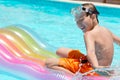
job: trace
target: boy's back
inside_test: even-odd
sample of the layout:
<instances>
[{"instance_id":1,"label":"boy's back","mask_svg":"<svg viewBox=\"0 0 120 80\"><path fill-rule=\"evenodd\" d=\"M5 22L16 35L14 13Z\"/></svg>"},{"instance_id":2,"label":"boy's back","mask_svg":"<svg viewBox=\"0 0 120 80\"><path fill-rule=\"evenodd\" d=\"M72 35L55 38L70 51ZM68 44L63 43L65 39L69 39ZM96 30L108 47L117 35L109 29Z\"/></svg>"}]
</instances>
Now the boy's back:
<instances>
[{"instance_id":1,"label":"boy's back","mask_svg":"<svg viewBox=\"0 0 120 80\"><path fill-rule=\"evenodd\" d=\"M97 25L98 26L94 27L94 29L91 29L93 30L87 32L86 34L85 32L85 36L91 36L92 39L90 40L96 44L94 44L95 46L95 53L97 57L98 63L100 65L105 66L109 66L111 64L113 56L114 49L113 46L113 39L110 31L103 27L101 27Z\"/></svg>"}]
</instances>

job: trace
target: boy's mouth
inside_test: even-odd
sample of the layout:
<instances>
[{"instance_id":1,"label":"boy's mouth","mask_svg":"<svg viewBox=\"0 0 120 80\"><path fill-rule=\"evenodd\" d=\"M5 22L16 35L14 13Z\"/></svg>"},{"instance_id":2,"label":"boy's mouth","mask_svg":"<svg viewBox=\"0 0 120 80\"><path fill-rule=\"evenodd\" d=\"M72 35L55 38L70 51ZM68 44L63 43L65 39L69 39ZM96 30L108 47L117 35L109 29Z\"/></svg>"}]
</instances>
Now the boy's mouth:
<instances>
[{"instance_id":1,"label":"boy's mouth","mask_svg":"<svg viewBox=\"0 0 120 80\"><path fill-rule=\"evenodd\" d=\"M83 30L85 30L86 26L85 28L85 25L81 25L80 29Z\"/></svg>"},{"instance_id":2,"label":"boy's mouth","mask_svg":"<svg viewBox=\"0 0 120 80\"><path fill-rule=\"evenodd\" d=\"M84 32L85 32L85 27L81 27L80 29Z\"/></svg>"},{"instance_id":3,"label":"boy's mouth","mask_svg":"<svg viewBox=\"0 0 120 80\"><path fill-rule=\"evenodd\" d=\"M81 27L82 30L86 28L85 27Z\"/></svg>"}]
</instances>

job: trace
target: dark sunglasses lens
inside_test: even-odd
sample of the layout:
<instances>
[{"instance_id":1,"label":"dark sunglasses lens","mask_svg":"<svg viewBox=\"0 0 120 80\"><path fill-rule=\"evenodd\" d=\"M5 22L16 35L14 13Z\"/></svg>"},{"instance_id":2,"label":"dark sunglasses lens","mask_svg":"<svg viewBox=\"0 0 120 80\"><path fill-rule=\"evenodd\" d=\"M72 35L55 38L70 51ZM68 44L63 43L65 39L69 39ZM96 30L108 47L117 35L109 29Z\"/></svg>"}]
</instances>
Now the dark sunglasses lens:
<instances>
[{"instance_id":1,"label":"dark sunglasses lens","mask_svg":"<svg viewBox=\"0 0 120 80\"><path fill-rule=\"evenodd\" d=\"M82 10L86 11L85 10L87 9L83 7L82 6Z\"/></svg>"}]
</instances>

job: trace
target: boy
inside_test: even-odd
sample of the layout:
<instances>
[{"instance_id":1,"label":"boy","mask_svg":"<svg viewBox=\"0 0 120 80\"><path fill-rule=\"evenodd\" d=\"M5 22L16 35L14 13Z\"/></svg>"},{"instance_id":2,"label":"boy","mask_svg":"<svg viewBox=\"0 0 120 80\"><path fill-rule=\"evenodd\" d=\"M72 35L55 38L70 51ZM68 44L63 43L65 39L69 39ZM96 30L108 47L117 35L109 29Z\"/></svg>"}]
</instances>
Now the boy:
<instances>
[{"instance_id":1,"label":"boy","mask_svg":"<svg viewBox=\"0 0 120 80\"><path fill-rule=\"evenodd\" d=\"M75 75L73 74L79 71L79 72L84 73L96 68L103 68L108 67L110 66L112 62L114 49L113 42L117 42L115 43L120 44L120 38L119 38L113 34L107 29L103 27L99 26L98 18L97 18L99 13L93 4L89 3L84 3L86 4L82 4L82 7L79 7L73 10L73 14L75 15L75 19L78 26L83 32L84 34L84 39L86 47L87 53L87 55L86 56L81 53L81 52L77 50L73 50L68 48L61 48L57 50L56 54L62 57L59 59L47 59L46 64L47 67L49 68L58 70L66 72L72 75ZM95 72L93 73L88 74L90 75L100 75Z\"/></svg>"}]
</instances>

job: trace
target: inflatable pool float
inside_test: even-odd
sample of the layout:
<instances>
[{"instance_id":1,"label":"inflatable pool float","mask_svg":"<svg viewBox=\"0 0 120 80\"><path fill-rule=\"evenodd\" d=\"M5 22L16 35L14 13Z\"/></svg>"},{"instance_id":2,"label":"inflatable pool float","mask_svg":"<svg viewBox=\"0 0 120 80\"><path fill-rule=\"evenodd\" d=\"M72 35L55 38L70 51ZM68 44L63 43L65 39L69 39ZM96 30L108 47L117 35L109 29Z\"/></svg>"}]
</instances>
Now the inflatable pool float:
<instances>
[{"instance_id":1,"label":"inflatable pool float","mask_svg":"<svg viewBox=\"0 0 120 80\"><path fill-rule=\"evenodd\" d=\"M79 75L79 76L74 77L59 71L49 69L45 67L45 65L44 61L48 58L58 58L58 56L53 52L48 44L46 44L39 38L38 37L37 33L36 33L29 28L25 26L21 25L12 25L0 29L0 74L5 76L5 78L13 79L14 78L16 80L52 80L78 80L80 76L82 80L86 80L88 77L88 80L108 80L107 78L99 76L84 76L84 77ZM1 77L0 79L2 80Z\"/></svg>"}]
</instances>

